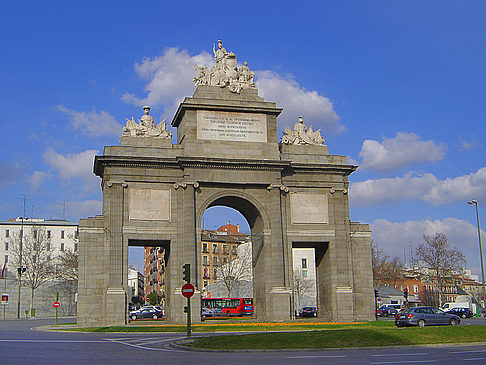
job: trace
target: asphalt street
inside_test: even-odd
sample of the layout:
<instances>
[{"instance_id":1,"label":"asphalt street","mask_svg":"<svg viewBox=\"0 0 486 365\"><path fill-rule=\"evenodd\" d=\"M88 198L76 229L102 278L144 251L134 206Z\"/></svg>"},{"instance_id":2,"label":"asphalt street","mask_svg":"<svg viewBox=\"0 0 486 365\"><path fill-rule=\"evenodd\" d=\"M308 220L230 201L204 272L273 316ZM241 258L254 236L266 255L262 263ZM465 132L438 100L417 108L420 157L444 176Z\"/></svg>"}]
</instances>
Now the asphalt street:
<instances>
[{"instance_id":1,"label":"asphalt street","mask_svg":"<svg viewBox=\"0 0 486 365\"><path fill-rule=\"evenodd\" d=\"M486 363L486 345L462 346L416 347L329 350L307 351L271 351L263 352L257 351L235 352L203 352L187 351L171 347L171 342L185 338L185 334L164 333L122 334L42 331L34 328L44 325L53 324L53 320L2 320L0 324L0 364L138 364L142 363L163 364L275 364L283 365L288 364L423 364L435 363L444 364L457 364ZM473 319L464 321L464 325L473 324L483 324L484 320ZM201 334L195 333L194 336L207 336L212 334Z\"/></svg>"}]
</instances>

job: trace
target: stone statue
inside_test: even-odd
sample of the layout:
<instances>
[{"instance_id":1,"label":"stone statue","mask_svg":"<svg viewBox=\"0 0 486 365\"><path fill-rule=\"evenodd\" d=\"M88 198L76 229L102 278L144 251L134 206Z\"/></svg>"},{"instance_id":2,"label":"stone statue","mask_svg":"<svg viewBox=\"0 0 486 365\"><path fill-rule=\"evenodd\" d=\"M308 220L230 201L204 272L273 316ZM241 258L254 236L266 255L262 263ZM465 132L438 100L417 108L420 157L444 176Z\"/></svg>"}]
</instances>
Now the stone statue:
<instances>
[{"instance_id":1,"label":"stone statue","mask_svg":"<svg viewBox=\"0 0 486 365\"><path fill-rule=\"evenodd\" d=\"M303 118L304 117L300 116L298 122L294 126L293 132L288 126L285 128L283 136L281 142L284 144L288 144L303 145L307 144L317 146L323 145L325 141L324 140L320 133L320 129L314 132L311 127L307 128L303 122Z\"/></svg>"},{"instance_id":2,"label":"stone statue","mask_svg":"<svg viewBox=\"0 0 486 365\"><path fill-rule=\"evenodd\" d=\"M153 117L149 114L150 110L150 106L143 106L144 114L138 121L138 124L133 117L130 119L126 118L127 122L126 125L123 129L123 136L138 137L153 137L171 139L172 137L172 132L168 131L166 128L165 118L159 125L156 125Z\"/></svg>"},{"instance_id":3,"label":"stone statue","mask_svg":"<svg viewBox=\"0 0 486 365\"><path fill-rule=\"evenodd\" d=\"M227 52L223 45L222 41L218 39L218 49L213 43L214 64L209 71L208 67L194 65L197 75L192 79L197 86L202 85L206 85L224 87L228 87L231 92L240 93L242 89L256 88L254 81L255 73L249 69L247 62L245 62L243 66L238 69L237 64L237 56L232 52Z\"/></svg>"}]
</instances>

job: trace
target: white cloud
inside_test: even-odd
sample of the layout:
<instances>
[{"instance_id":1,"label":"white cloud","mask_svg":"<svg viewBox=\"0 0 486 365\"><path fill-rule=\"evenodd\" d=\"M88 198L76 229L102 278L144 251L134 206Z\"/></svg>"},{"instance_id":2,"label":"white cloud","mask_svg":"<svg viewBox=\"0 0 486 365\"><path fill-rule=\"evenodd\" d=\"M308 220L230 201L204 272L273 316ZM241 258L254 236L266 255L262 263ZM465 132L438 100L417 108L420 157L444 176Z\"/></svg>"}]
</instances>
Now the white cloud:
<instances>
[{"instance_id":1,"label":"white cloud","mask_svg":"<svg viewBox=\"0 0 486 365\"><path fill-rule=\"evenodd\" d=\"M467 221L454 218L446 218L442 220L430 220L397 222L393 222L383 219L376 220L371 224L373 241L391 257L396 256L406 258L408 262L411 256L424 234L431 235L435 235L435 233L443 233L447 236L450 247L455 247L462 250L466 256L468 268L475 269L476 273L480 263L478 257L478 244L477 227Z\"/></svg>"},{"instance_id":2,"label":"white cloud","mask_svg":"<svg viewBox=\"0 0 486 365\"><path fill-rule=\"evenodd\" d=\"M102 202L98 200L87 200L83 201L59 201L47 207L46 214L49 216L60 218L63 211L65 214L65 218L70 220L74 222L78 222L80 218L85 218L94 216L102 214Z\"/></svg>"},{"instance_id":3,"label":"white cloud","mask_svg":"<svg viewBox=\"0 0 486 365\"><path fill-rule=\"evenodd\" d=\"M440 180L432 174L428 173L422 174L415 174L409 173L402 177L378 179L372 179L361 182L352 183L350 187L350 197L352 205L361 206L365 206L387 204L408 199L419 199L437 206L443 204L474 199L486 198L486 167L472 174L457 177L452 179Z\"/></svg>"},{"instance_id":4,"label":"white cloud","mask_svg":"<svg viewBox=\"0 0 486 365\"><path fill-rule=\"evenodd\" d=\"M139 106L146 104L153 106L164 106L163 117L170 121L178 106L184 97L192 95L194 91L194 84L192 80L196 73L193 65L202 65L210 68L214 62L211 55L204 51L194 56L190 56L187 51L174 48L167 48L161 56L152 59L146 58L140 63L135 64L135 71L143 79L148 81L145 90L148 94L144 97L139 97L131 93L127 93L122 96L123 101ZM285 108L279 119L282 123L293 124L298 121L298 116L302 115L307 125L311 125L315 131L321 127L323 136L330 132L340 133L346 129L339 122L339 117L334 110L331 101L317 92L307 90L290 78L285 78L272 71L256 71L256 83L259 89L260 95L269 101L278 101L278 106Z\"/></svg>"},{"instance_id":5,"label":"white cloud","mask_svg":"<svg viewBox=\"0 0 486 365\"><path fill-rule=\"evenodd\" d=\"M80 178L84 181L86 189L99 189L99 178L94 175L92 171L93 168L94 156L99 152L95 150L89 150L76 154L71 154L63 155L56 152L52 149L49 149L44 152L43 157L46 163L56 170L60 176L65 181Z\"/></svg>"},{"instance_id":6,"label":"white cloud","mask_svg":"<svg viewBox=\"0 0 486 365\"><path fill-rule=\"evenodd\" d=\"M324 129L321 134L325 137L328 132L339 133L345 131L345 127L339 123L339 117L334 110L330 99L321 95L316 91L311 91L307 90L294 80L289 78L285 78L272 71L256 71L257 80L256 83L261 95L268 101L277 101L279 106L283 107L284 110L279 118L283 123L292 126L297 122L299 116L303 116L307 126L312 126L315 131L320 128Z\"/></svg>"},{"instance_id":7,"label":"white cloud","mask_svg":"<svg viewBox=\"0 0 486 365\"><path fill-rule=\"evenodd\" d=\"M479 149L482 147L482 143L475 138L475 137L468 141L467 141L461 138L460 141L460 146L462 150L470 150Z\"/></svg>"},{"instance_id":8,"label":"white cloud","mask_svg":"<svg viewBox=\"0 0 486 365\"><path fill-rule=\"evenodd\" d=\"M39 171L35 171L28 179L29 182L31 186L31 190L33 191L37 191L40 187L44 180L45 181L48 177L49 179L50 174L46 172Z\"/></svg>"},{"instance_id":9,"label":"white cloud","mask_svg":"<svg viewBox=\"0 0 486 365\"><path fill-rule=\"evenodd\" d=\"M138 97L131 93L125 93L122 97L123 101L139 106L146 104L152 106L165 106L164 118L170 120L178 105L185 96L193 95L194 87L193 78L196 74L194 67L196 64L210 67L213 61L211 55L205 51L199 54L191 57L185 50L180 51L176 48L167 48L161 56L152 59L148 58L143 59L141 63L135 63L135 72L143 79L149 81L144 90L148 92L146 97Z\"/></svg>"},{"instance_id":10,"label":"white cloud","mask_svg":"<svg viewBox=\"0 0 486 365\"><path fill-rule=\"evenodd\" d=\"M417 135L413 133L398 132L395 138L383 138L383 143L373 140L364 140L359 156L362 158L361 168L365 169L385 171L397 169L413 163L424 162L433 162L438 161L444 158L445 154L443 146L437 145L433 140L424 141Z\"/></svg>"},{"instance_id":11,"label":"white cloud","mask_svg":"<svg viewBox=\"0 0 486 365\"><path fill-rule=\"evenodd\" d=\"M431 174L424 174L416 175L409 173L403 177L377 179L372 179L361 182L355 182L350 185L350 199L352 205L362 206L388 204L407 199L420 198L429 191L431 186L437 183L437 178Z\"/></svg>"},{"instance_id":12,"label":"white cloud","mask_svg":"<svg viewBox=\"0 0 486 365\"><path fill-rule=\"evenodd\" d=\"M70 117L73 128L83 134L91 137L95 137L107 135L117 136L121 135L123 126L117 122L115 118L107 112L103 110L98 113L93 107L92 111L82 112L70 109L62 105L58 105L57 109Z\"/></svg>"}]
</instances>

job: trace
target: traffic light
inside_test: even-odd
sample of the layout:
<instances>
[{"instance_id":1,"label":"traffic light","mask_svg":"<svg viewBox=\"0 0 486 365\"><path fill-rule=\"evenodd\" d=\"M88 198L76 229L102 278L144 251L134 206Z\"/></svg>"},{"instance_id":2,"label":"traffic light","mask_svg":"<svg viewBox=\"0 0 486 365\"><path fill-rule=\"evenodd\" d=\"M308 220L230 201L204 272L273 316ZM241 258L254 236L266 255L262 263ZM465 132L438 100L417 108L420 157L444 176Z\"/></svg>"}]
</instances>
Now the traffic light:
<instances>
[{"instance_id":1,"label":"traffic light","mask_svg":"<svg viewBox=\"0 0 486 365\"><path fill-rule=\"evenodd\" d=\"M26 270L26 268L25 267L19 268L21 267L17 268L18 273L19 275L25 272Z\"/></svg>"},{"instance_id":2,"label":"traffic light","mask_svg":"<svg viewBox=\"0 0 486 365\"><path fill-rule=\"evenodd\" d=\"M190 281L190 264L184 264L183 267L183 280L187 282L188 284Z\"/></svg>"},{"instance_id":3,"label":"traffic light","mask_svg":"<svg viewBox=\"0 0 486 365\"><path fill-rule=\"evenodd\" d=\"M405 299L408 299L408 290L406 287L403 292L403 295Z\"/></svg>"}]
</instances>

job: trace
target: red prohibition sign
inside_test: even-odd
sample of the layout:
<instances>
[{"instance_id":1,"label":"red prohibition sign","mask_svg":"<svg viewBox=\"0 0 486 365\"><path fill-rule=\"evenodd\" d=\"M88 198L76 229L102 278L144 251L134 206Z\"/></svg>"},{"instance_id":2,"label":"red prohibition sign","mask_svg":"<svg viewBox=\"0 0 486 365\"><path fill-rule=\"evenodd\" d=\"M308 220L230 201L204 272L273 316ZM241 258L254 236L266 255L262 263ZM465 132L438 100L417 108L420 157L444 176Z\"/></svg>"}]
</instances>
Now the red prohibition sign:
<instances>
[{"instance_id":1,"label":"red prohibition sign","mask_svg":"<svg viewBox=\"0 0 486 365\"><path fill-rule=\"evenodd\" d=\"M60 304L58 301L55 301L53 304L54 307L57 308L61 305Z\"/></svg>"},{"instance_id":2,"label":"red prohibition sign","mask_svg":"<svg viewBox=\"0 0 486 365\"><path fill-rule=\"evenodd\" d=\"M187 298L189 298L193 296L195 290L193 285L189 283L187 283L183 285L181 291L183 296Z\"/></svg>"}]
</instances>

